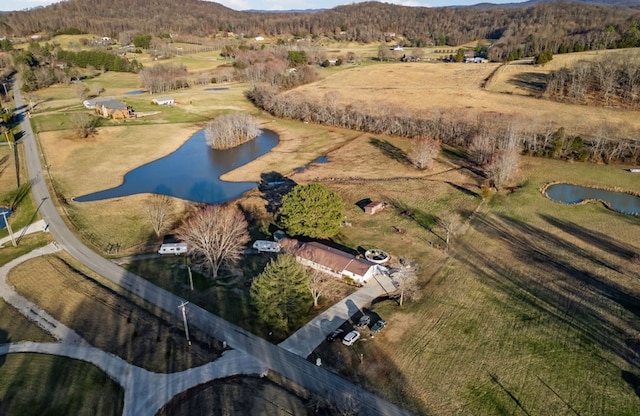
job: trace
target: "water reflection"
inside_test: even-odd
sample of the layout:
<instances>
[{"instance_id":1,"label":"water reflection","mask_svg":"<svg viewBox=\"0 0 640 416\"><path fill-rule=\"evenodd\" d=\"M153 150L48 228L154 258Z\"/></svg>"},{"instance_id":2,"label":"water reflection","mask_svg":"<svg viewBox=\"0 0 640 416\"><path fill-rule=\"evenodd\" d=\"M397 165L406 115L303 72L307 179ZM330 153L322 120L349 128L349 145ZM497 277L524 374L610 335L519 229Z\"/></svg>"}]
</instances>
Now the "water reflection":
<instances>
[{"instance_id":1,"label":"water reflection","mask_svg":"<svg viewBox=\"0 0 640 416\"><path fill-rule=\"evenodd\" d=\"M640 215L640 197L620 192L611 191L562 183L560 184L553 184L546 188L545 192L548 197L554 201L569 204L577 204L587 200L599 200L605 202L611 209L625 214L636 215Z\"/></svg>"},{"instance_id":2,"label":"water reflection","mask_svg":"<svg viewBox=\"0 0 640 416\"><path fill-rule=\"evenodd\" d=\"M163 194L187 200L206 203L222 203L236 198L257 186L256 182L228 182L220 180L220 176L247 163L268 152L278 143L279 138L275 132L266 130L254 140L228 150L212 150L207 146L204 131L202 130L192 136L188 141L172 154L135 169L125 175L123 184L117 187L75 198L76 202L88 202L143 193Z\"/></svg>"},{"instance_id":3,"label":"water reflection","mask_svg":"<svg viewBox=\"0 0 640 416\"><path fill-rule=\"evenodd\" d=\"M10 209L6 208L0 207L0 229L4 229L6 226L5 219L5 215L7 220L12 213L12 211ZM4 212L4 216L3 214Z\"/></svg>"}]
</instances>

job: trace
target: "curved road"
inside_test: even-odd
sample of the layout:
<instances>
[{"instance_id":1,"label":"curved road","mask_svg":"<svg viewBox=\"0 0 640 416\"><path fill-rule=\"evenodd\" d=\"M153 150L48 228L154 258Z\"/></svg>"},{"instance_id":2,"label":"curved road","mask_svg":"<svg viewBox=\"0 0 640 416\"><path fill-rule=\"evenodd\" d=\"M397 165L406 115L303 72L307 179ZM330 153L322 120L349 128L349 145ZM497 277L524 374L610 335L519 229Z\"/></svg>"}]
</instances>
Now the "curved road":
<instances>
[{"instance_id":1,"label":"curved road","mask_svg":"<svg viewBox=\"0 0 640 416\"><path fill-rule=\"evenodd\" d=\"M228 346L255 357L264 363L271 370L289 379L319 396L324 398L341 407L347 406L353 410L357 409L359 414L372 415L410 415L410 413L355 385L335 374L314 365L307 360L250 333L191 303L188 309L189 323L217 339L226 342ZM39 210L41 216L49 225L49 230L60 246L83 264L102 276L173 315L179 323L182 318L179 307L183 299L150 283L144 279L103 258L88 248L71 232L62 219L53 204L43 175L39 149L26 112L26 108L18 87L19 82L14 82L13 88L16 106L16 116L20 118L23 135L20 141L24 144L27 167L35 203L41 203Z\"/></svg>"}]
</instances>

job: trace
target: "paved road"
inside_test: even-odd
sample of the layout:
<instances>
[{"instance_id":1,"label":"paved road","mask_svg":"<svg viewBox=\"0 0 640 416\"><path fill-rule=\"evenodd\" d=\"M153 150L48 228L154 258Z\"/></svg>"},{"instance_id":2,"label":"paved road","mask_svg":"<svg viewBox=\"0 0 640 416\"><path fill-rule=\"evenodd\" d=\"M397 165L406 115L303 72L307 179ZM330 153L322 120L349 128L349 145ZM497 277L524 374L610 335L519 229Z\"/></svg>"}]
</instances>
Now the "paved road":
<instances>
[{"instance_id":1,"label":"paved road","mask_svg":"<svg viewBox=\"0 0 640 416\"><path fill-rule=\"evenodd\" d=\"M190 303L187 309L189 324L195 326L221 341L226 341L227 345L257 358L274 371L302 386L308 390L335 403L353 403L360 410L361 414L374 415L406 415L410 413L324 369L316 366L299 356L266 341ZM52 202L43 175L40 159L40 150L37 145L18 86L19 82L14 82L14 94L18 117L22 117L21 123L26 160L33 195L36 203L42 202L40 208L40 214L49 226L49 230L60 246L83 264L95 272L173 315L178 323L181 319L178 306L182 303L182 299L154 285L93 252L75 237L63 221Z\"/></svg>"},{"instance_id":2,"label":"paved road","mask_svg":"<svg viewBox=\"0 0 640 416\"><path fill-rule=\"evenodd\" d=\"M217 360L199 367L172 374L162 374L154 373L128 363L114 355L90 346L59 343L45 343L22 342L0 345L0 355L11 353L41 353L67 357L92 363L104 371L124 388L124 397L123 416L153 416L168 402L176 395L193 387L213 380L235 376L265 376L268 370L264 363L244 353L234 350L228 350Z\"/></svg>"}]
</instances>

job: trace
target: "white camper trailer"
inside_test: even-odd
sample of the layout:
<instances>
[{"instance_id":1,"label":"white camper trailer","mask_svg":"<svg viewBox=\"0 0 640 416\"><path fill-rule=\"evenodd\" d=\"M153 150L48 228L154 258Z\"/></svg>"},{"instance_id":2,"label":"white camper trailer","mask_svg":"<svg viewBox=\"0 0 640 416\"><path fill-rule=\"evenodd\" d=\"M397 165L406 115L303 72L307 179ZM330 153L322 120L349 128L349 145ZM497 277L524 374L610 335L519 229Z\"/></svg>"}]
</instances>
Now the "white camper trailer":
<instances>
[{"instance_id":1,"label":"white camper trailer","mask_svg":"<svg viewBox=\"0 0 640 416\"><path fill-rule=\"evenodd\" d=\"M177 255L186 253L188 248L187 244L182 242L177 243L163 243L158 251L158 254L172 254Z\"/></svg>"}]
</instances>

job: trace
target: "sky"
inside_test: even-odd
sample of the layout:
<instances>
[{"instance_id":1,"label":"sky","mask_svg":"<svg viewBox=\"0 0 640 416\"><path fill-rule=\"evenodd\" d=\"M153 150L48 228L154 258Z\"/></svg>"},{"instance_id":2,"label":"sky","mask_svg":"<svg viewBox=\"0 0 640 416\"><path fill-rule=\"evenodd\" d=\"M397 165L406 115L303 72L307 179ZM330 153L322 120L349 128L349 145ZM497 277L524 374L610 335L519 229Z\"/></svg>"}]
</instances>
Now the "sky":
<instances>
[{"instance_id":1,"label":"sky","mask_svg":"<svg viewBox=\"0 0 640 416\"><path fill-rule=\"evenodd\" d=\"M295 10L330 8L340 5L354 3L359 1L347 0L236 0L220 0L215 2L235 10ZM525 0L387 0L383 2L409 6L437 7L455 5L470 5L485 2L497 3L520 2ZM0 0L0 11L6 11L21 10L48 5L61 0Z\"/></svg>"}]
</instances>

